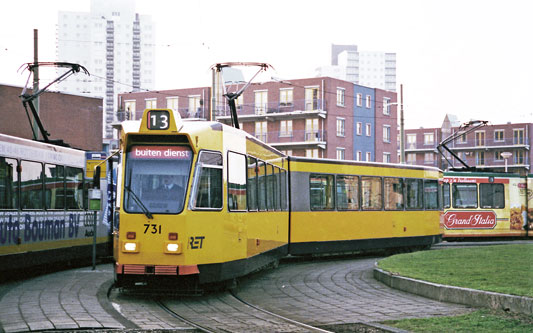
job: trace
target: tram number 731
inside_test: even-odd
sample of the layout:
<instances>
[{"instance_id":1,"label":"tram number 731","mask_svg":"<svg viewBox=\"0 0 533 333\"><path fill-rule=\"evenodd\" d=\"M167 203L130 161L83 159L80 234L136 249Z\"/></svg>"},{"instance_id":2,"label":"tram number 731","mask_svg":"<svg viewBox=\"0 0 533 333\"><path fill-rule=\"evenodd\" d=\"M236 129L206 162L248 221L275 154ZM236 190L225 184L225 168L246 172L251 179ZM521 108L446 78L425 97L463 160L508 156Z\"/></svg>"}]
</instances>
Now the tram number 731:
<instances>
[{"instance_id":1,"label":"tram number 731","mask_svg":"<svg viewBox=\"0 0 533 333\"><path fill-rule=\"evenodd\" d=\"M145 228L144 232L145 234L149 232L152 234L161 234L161 225L153 224L144 224Z\"/></svg>"}]
</instances>

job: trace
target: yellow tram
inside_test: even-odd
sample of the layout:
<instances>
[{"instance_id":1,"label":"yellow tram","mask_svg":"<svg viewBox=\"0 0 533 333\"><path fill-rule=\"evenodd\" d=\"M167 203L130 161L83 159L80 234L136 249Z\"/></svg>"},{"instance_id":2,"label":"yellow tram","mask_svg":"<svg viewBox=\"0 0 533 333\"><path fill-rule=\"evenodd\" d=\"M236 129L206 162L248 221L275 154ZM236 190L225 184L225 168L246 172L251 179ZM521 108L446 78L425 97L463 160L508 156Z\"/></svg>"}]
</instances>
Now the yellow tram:
<instances>
[{"instance_id":1,"label":"yellow tram","mask_svg":"<svg viewBox=\"0 0 533 333\"><path fill-rule=\"evenodd\" d=\"M283 256L340 253L389 248L425 248L441 239L440 221L441 213L439 178L443 175L437 168L387 164L288 157L243 131L217 122L182 120L177 112L165 109L147 109L141 121L122 125L117 205L118 216L113 223L116 286L168 281L181 288L193 285L230 280L275 263Z\"/></svg>"}]
</instances>

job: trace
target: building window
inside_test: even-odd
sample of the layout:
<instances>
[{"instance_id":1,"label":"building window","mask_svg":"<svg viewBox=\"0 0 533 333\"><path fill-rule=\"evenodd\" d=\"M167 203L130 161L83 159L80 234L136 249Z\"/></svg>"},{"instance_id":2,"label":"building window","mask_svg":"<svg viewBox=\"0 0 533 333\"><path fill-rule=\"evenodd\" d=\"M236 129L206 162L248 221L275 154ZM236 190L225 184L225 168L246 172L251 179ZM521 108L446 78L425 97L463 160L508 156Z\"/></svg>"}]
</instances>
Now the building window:
<instances>
[{"instance_id":1,"label":"building window","mask_svg":"<svg viewBox=\"0 0 533 333\"><path fill-rule=\"evenodd\" d=\"M345 89L343 88L337 88L337 106L345 106Z\"/></svg>"},{"instance_id":2,"label":"building window","mask_svg":"<svg viewBox=\"0 0 533 333\"><path fill-rule=\"evenodd\" d=\"M279 136L282 137L291 137L293 133L292 126L292 120L283 120L281 121L280 122L280 132Z\"/></svg>"},{"instance_id":3,"label":"building window","mask_svg":"<svg viewBox=\"0 0 533 333\"><path fill-rule=\"evenodd\" d=\"M407 134L406 137L407 145L407 149L415 149L416 147L416 134Z\"/></svg>"},{"instance_id":4,"label":"building window","mask_svg":"<svg viewBox=\"0 0 533 333\"><path fill-rule=\"evenodd\" d=\"M389 125L384 125L383 128L383 141L389 143L390 143L391 137L391 129Z\"/></svg>"},{"instance_id":5,"label":"building window","mask_svg":"<svg viewBox=\"0 0 533 333\"><path fill-rule=\"evenodd\" d=\"M366 136L371 136L372 132L371 131L371 125L370 123L366 123Z\"/></svg>"},{"instance_id":6,"label":"building window","mask_svg":"<svg viewBox=\"0 0 533 333\"><path fill-rule=\"evenodd\" d=\"M433 145L434 143L434 133L424 133L424 144L427 145Z\"/></svg>"},{"instance_id":7,"label":"building window","mask_svg":"<svg viewBox=\"0 0 533 333\"><path fill-rule=\"evenodd\" d=\"M156 98L153 98L149 99L145 99L145 103L146 109L152 109L157 108L157 100Z\"/></svg>"},{"instance_id":8,"label":"building window","mask_svg":"<svg viewBox=\"0 0 533 333\"><path fill-rule=\"evenodd\" d=\"M189 102L188 117L191 118L199 118L201 114L201 96L197 95L199 96L189 96Z\"/></svg>"},{"instance_id":9,"label":"building window","mask_svg":"<svg viewBox=\"0 0 533 333\"><path fill-rule=\"evenodd\" d=\"M410 164L416 164L416 153L408 153L407 156L407 163Z\"/></svg>"},{"instance_id":10,"label":"building window","mask_svg":"<svg viewBox=\"0 0 533 333\"><path fill-rule=\"evenodd\" d=\"M461 135L458 139L458 143L466 143L467 141L467 139L466 134Z\"/></svg>"},{"instance_id":11,"label":"building window","mask_svg":"<svg viewBox=\"0 0 533 333\"><path fill-rule=\"evenodd\" d=\"M237 110L241 110L243 106L243 95L241 94L235 101L236 108Z\"/></svg>"},{"instance_id":12,"label":"building window","mask_svg":"<svg viewBox=\"0 0 533 333\"><path fill-rule=\"evenodd\" d=\"M316 158L320 157L318 155L318 149L306 149L306 157L311 158Z\"/></svg>"},{"instance_id":13,"label":"building window","mask_svg":"<svg viewBox=\"0 0 533 333\"><path fill-rule=\"evenodd\" d=\"M390 107L391 109L390 102L390 98L383 98L383 114L388 115L390 115Z\"/></svg>"},{"instance_id":14,"label":"building window","mask_svg":"<svg viewBox=\"0 0 533 333\"><path fill-rule=\"evenodd\" d=\"M388 152L384 152L383 155L383 162L386 163L391 163L391 154Z\"/></svg>"},{"instance_id":15,"label":"building window","mask_svg":"<svg viewBox=\"0 0 533 333\"><path fill-rule=\"evenodd\" d=\"M267 105L268 91L255 91L255 114L262 115L266 113L267 111Z\"/></svg>"},{"instance_id":16,"label":"building window","mask_svg":"<svg viewBox=\"0 0 533 333\"><path fill-rule=\"evenodd\" d=\"M306 141L319 141L319 140L318 119L306 119L305 138Z\"/></svg>"},{"instance_id":17,"label":"building window","mask_svg":"<svg viewBox=\"0 0 533 333\"><path fill-rule=\"evenodd\" d=\"M256 122L255 125L255 137L264 142L267 142L267 122L265 121L261 121L263 122Z\"/></svg>"},{"instance_id":18,"label":"building window","mask_svg":"<svg viewBox=\"0 0 533 333\"><path fill-rule=\"evenodd\" d=\"M358 135L362 135L362 124L361 122L357 122L356 125L356 134Z\"/></svg>"},{"instance_id":19,"label":"building window","mask_svg":"<svg viewBox=\"0 0 533 333\"><path fill-rule=\"evenodd\" d=\"M344 137L345 135L345 119L343 118L337 118L337 127L336 125L337 132L337 136Z\"/></svg>"},{"instance_id":20,"label":"building window","mask_svg":"<svg viewBox=\"0 0 533 333\"><path fill-rule=\"evenodd\" d=\"M503 152L498 150L496 151L494 151L494 160L497 161L502 161L504 160L501 154Z\"/></svg>"},{"instance_id":21,"label":"building window","mask_svg":"<svg viewBox=\"0 0 533 333\"><path fill-rule=\"evenodd\" d=\"M523 145L524 143L524 130L522 129L514 129L513 132L513 144L516 145Z\"/></svg>"},{"instance_id":22,"label":"building window","mask_svg":"<svg viewBox=\"0 0 533 333\"><path fill-rule=\"evenodd\" d=\"M356 160L358 161L362 161L362 151L357 151L356 156Z\"/></svg>"},{"instance_id":23,"label":"building window","mask_svg":"<svg viewBox=\"0 0 533 333\"><path fill-rule=\"evenodd\" d=\"M283 107L288 106L292 106L293 104L293 89L291 88L292 89L282 88L284 89L280 89L280 106Z\"/></svg>"},{"instance_id":24,"label":"building window","mask_svg":"<svg viewBox=\"0 0 533 333\"><path fill-rule=\"evenodd\" d=\"M366 152L366 161L369 162L372 160L371 156L371 152Z\"/></svg>"},{"instance_id":25,"label":"building window","mask_svg":"<svg viewBox=\"0 0 533 333\"><path fill-rule=\"evenodd\" d=\"M484 146L485 144L485 132L483 131L477 131L479 132L475 132L475 145L478 146Z\"/></svg>"},{"instance_id":26,"label":"building window","mask_svg":"<svg viewBox=\"0 0 533 333\"><path fill-rule=\"evenodd\" d=\"M426 152L424 155L424 163L427 164L433 164L434 162L434 153L430 152Z\"/></svg>"},{"instance_id":27,"label":"building window","mask_svg":"<svg viewBox=\"0 0 533 333\"><path fill-rule=\"evenodd\" d=\"M179 98L177 97L168 97L167 100L167 108L170 109L175 110L173 111L178 111L178 106Z\"/></svg>"},{"instance_id":28,"label":"building window","mask_svg":"<svg viewBox=\"0 0 533 333\"><path fill-rule=\"evenodd\" d=\"M293 155L293 151L291 150L282 150L281 152L286 155L288 156L292 156Z\"/></svg>"},{"instance_id":29,"label":"building window","mask_svg":"<svg viewBox=\"0 0 533 333\"><path fill-rule=\"evenodd\" d=\"M366 108L370 108L371 106L371 97L370 95L366 95Z\"/></svg>"},{"instance_id":30,"label":"building window","mask_svg":"<svg viewBox=\"0 0 533 333\"><path fill-rule=\"evenodd\" d=\"M514 164L521 165L525 164L524 163L525 157L524 151L522 150L516 150L514 153Z\"/></svg>"},{"instance_id":31,"label":"building window","mask_svg":"<svg viewBox=\"0 0 533 333\"><path fill-rule=\"evenodd\" d=\"M318 96L318 87L314 87L310 88L305 88L305 110L308 111L318 110L319 105Z\"/></svg>"},{"instance_id":32,"label":"building window","mask_svg":"<svg viewBox=\"0 0 533 333\"><path fill-rule=\"evenodd\" d=\"M336 159L339 160L345 160L345 148L338 148L340 147L336 148Z\"/></svg>"},{"instance_id":33,"label":"building window","mask_svg":"<svg viewBox=\"0 0 533 333\"><path fill-rule=\"evenodd\" d=\"M496 142L500 142L504 141L504 130L495 130L494 133L494 141Z\"/></svg>"},{"instance_id":34,"label":"building window","mask_svg":"<svg viewBox=\"0 0 533 333\"><path fill-rule=\"evenodd\" d=\"M485 165L485 152L483 151L477 151L476 154L476 165Z\"/></svg>"},{"instance_id":35,"label":"building window","mask_svg":"<svg viewBox=\"0 0 533 333\"><path fill-rule=\"evenodd\" d=\"M356 105L358 106L362 106L362 95L361 93L357 93L356 96Z\"/></svg>"},{"instance_id":36,"label":"building window","mask_svg":"<svg viewBox=\"0 0 533 333\"><path fill-rule=\"evenodd\" d=\"M127 100L129 101L125 101L125 116L126 120L135 120L136 110L136 101L134 100Z\"/></svg>"}]
</instances>

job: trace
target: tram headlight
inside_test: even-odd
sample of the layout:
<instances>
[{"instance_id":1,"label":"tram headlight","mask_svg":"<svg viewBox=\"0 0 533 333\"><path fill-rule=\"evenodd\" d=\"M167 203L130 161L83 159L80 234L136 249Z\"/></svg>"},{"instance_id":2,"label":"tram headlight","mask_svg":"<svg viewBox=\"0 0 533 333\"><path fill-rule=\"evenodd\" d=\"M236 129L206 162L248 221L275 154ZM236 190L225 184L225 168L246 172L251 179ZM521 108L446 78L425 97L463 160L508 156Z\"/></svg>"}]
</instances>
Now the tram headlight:
<instances>
[{"instance_id":1,"label":"tram headlight","mask_svg":"<svg viewBox=\"0 0 533 333\"><path fill-rule=\"evenodd\" d=\"M139 252L138 245L138 244L139 243L135 242L128 241L123 243L123 252L126 252L135 253Z\"/></svg>"},{"instance_id":2,"label":"tram headlight","mask_svg":"<svg viewBox=\"0 0 533 333\"><path fill-rule=\"evenodd\" d=\"M181 243L173 242L166 242L165 245L165 251L163 252L170 254L180 254L181 252Z\"/></svg>"}]
</instances>

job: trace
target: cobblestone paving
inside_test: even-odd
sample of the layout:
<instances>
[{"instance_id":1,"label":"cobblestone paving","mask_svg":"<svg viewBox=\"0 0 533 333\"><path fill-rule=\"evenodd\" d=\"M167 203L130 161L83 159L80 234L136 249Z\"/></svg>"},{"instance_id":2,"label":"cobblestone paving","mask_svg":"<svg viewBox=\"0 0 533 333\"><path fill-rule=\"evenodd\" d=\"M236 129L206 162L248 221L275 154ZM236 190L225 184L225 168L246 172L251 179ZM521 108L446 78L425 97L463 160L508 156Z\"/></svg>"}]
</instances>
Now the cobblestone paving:
<instances>
[{"instance_id":1,"label":"cobblestone paving","mask_svg":"<svg viewBox=\"0 0 533 333\"><path fill-rule=\"evenodd\" d=\"M469 308L462 305L443 303L392 289L373 279L372 272L376 259L331 259L322 261L289 263L281 265L275 270L259 274L246 280L236 295L249 302L270 311L315 326L319 325L364 322L380 322L386 320L452 315L468 312Z\"/></svg>"},{"instance_id":2,"label":"cobblestone paving","mask_svg":"<svg viewBox=\"0 0 533 333\"><path fill-rule=\"evenodd\" d=\"M111 265L99 265L97 270L93 271L89 268L76 269L54 273L34 278L15 284L10 290L5 292L0 301L0 331L11 332L24 332L28 331L61 329L66 330L110 328L124 328L124 326L114 319L98 302L97 294L101 285L112 277Z\"/></svg>"},{"instance_id":3,"label":"cobblestone paving","mask_svg":"<svg viewBox=\"0 0 533 333\"><path fill-rule=\"evenodd\" d=\"M372 270L376 259L353 258L302 262L291 262L281 265L277 268L256 274L246 279L235 292L238 297L252 304L276 314L314 326L354 323L375 323L391 319L414 318L460 314L471 310L464 306L439 302L392 289L374 280L372 276ZM224 328L232 332L274 331L299 332L303 329L289 324L269 319L240 304L228 292L194 297L167 299L163 302L170 308L191 321L218 331ZM143 329L162 329L175 328L186 329L187 325L163 312L156 303L147 298L113 292L112 301L124 316Z\"/></svg>"}]
</instances>

